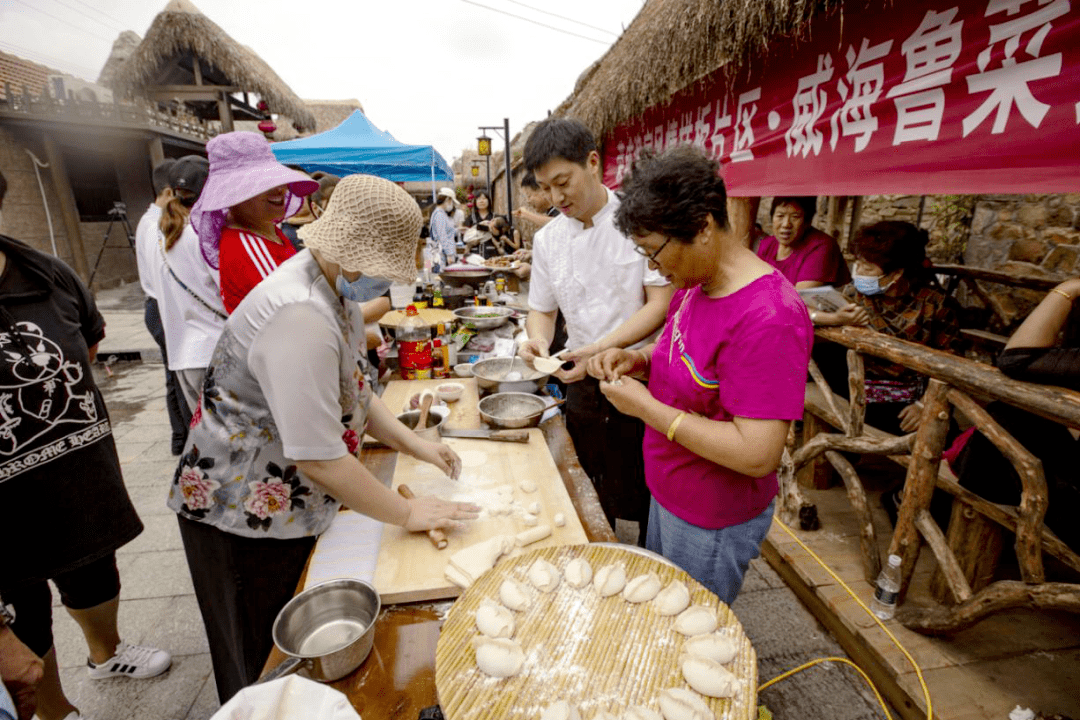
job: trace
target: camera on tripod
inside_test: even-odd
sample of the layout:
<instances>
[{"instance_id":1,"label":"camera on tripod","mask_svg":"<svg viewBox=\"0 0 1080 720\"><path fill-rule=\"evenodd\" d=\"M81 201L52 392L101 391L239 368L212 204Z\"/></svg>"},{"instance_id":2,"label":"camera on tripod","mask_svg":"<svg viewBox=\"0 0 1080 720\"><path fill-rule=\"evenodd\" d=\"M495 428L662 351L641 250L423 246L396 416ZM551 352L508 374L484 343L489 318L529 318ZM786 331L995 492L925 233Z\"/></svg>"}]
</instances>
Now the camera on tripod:
<instances>
[{"instance_id":1,"label":"camera on tripod","mask_svg":"<svg viewBox=\"0 0 1080 720\"><path fill-rule=\"evenodd\" d=\"M112 209L108 211L108 215L119 216L126 216L126 203L119 201L114 201Z\"/></svg>"}]
</instances>

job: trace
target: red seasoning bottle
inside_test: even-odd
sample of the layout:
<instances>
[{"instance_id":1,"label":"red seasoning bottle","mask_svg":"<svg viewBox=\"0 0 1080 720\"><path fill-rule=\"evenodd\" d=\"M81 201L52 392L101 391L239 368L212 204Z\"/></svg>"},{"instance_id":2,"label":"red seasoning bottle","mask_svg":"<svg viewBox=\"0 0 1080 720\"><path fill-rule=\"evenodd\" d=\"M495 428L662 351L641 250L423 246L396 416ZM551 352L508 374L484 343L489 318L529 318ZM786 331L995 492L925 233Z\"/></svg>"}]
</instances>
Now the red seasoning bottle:
<instances>
[{"instance_id":1,"label":"red seasoning bottle","mask_svg":"<svg viewBox=\"0 0 1080 720\"><path fill-rule=\"evenodd\" d=\"M409 305L406 311L406 316L399 326L396 334L398 345L399 365L401 373L403 379L425 379L430 378L431 368L431 356L430 331L420 316L415 305Z\"/></svg>"}]
</instances>

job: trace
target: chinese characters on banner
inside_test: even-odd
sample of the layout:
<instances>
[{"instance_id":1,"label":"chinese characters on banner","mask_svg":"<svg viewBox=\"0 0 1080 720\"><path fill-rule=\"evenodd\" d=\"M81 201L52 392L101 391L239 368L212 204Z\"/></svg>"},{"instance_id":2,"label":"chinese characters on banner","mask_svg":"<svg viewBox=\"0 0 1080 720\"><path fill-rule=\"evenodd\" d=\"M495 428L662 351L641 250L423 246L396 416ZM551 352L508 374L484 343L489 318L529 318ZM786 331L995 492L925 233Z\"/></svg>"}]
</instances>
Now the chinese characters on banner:
<instances>
[{"instance_id":1,"label":"chinese characters on banner","mask_svg":"<svg viewBox=\"0 0 1080 720\"><path fill-rule=\"evenodd\" d=\"M1080 0L959 0L952 2L897 3L846 17L818 17L809 43L780 38L771 41L769 57L755 57L730 85L720 69L699 85L678 93L667 106L653 108L604 137L605 183L615 188L641 149L661 150L681 144L693 144L721 160L729 191L736 196L1080 192L1080 20Z\"/></svg>"}]
</instances>

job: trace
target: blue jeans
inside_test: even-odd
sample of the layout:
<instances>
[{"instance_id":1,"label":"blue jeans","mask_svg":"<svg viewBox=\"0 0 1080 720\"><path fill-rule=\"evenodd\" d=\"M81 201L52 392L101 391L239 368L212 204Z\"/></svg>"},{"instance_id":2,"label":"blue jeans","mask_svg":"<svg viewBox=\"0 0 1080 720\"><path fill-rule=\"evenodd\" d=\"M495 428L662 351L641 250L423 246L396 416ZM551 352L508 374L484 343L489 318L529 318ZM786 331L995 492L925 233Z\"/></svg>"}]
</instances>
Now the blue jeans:
<instances>
[{"instance_id":1,"label":"blue jeans","mask_svg":"<svg viewBox=\"0 0 1080 720\"><path fill-rule=\"evenodd\" d=\"M661 506L656 500L651 500L646 548L669 559L729 605L733 602L741 587L749 562L760 555L760 547L771 526L774 510L775 500L759 515L741 524L718 529L706 529L684 521Z\"/></svg>"}]
</instances>

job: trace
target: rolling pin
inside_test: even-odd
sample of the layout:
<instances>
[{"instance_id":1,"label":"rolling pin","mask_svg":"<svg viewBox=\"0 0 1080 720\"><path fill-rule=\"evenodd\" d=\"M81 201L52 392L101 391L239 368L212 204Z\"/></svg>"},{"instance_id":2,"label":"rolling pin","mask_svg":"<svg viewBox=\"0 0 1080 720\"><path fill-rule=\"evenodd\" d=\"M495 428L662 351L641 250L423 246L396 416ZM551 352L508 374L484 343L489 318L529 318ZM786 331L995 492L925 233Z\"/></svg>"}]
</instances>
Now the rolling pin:
<instances>
[{"instance_id":1,"label":"rolling pin","mask_svg":"<svg viewBox=\"0 0 1080 720\"><path fill-rule=\"evenodd\" d=\"M439 550L445 549L448 545L448 540L446 534L441 530L437 529L427 530L427 535L432 544ZM413 499L417 496L409 489L407 485L402 484L397 487L398 493L407 499Z\"/></svg>"}]
</instances>

